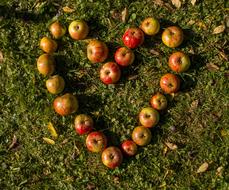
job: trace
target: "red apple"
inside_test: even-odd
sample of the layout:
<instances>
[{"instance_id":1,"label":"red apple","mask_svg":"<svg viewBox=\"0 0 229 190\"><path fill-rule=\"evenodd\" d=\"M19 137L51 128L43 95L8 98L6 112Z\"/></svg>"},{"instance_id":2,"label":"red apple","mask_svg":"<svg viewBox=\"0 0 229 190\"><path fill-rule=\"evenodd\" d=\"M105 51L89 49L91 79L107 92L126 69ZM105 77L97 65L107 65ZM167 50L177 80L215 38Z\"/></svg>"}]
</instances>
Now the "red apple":
<instances>
[{"instance_id":1,"label":"red apple","mask_svg":"<svg viewBox=\"0 0 229 190\"><path fill-rule=\"evenodd\" d=\"M140 26L140 27L146 35L154 35L158 33L160 29L160 24L158 20L154 18L150 17L145 19L144 19Z\"/></svg>"},{"instance_id":2,"label":"red apple","mask_svg":"<svg viewBox=\"0 0 229 190\"><path fill-rule=\"evenodd\" d=\"M105 84L113 84L115 83L120 79L121 73L119 66L114 62L108 62L102 66L100 70L100 77L101 81Z\"/></svg>"},{"instance_id":3,"label":"red apple","mask_svg":"<svg viewBox=\"0 0 229 190\"><path fill-rule=\"evenodd\" d=\"M97 153L102 151L106 148L107 144L107 139L105 135L101 132L97 131L89 133L86 139L86 145L89 151Z\"/></svg>"},{"instance_id":4,"label":"red apple","mask_svg":"<svg viewBox=\"0 0 229 190\"><path fill-rule=\"evenodd\" d=\"M57 43L53 40L47 37L43 37L40 42L40 48L45 52L50 54L54 53L57 49Z\"/></svg>"},{"instance_id":5,"label":"red apple","mask_svg":"<svg viewBox=\"0 0 229 190\"><path fill-rule=\"evenodd\" d=\"M183 41L183 33L182 29L176 26L171 26L167 28L166 28L163 33L162 36L162 40L165 45L172 48L178 47Z\"/></svg>"},{"instance_id":6,"label":"red apple","mask_svg":"<svg viewBox=\"0 0 229 190\"><path fill-rule=\"evenodd\" d=\"M107 59L108 55L108 48L106 44L105 43L98 40L91 40L87 47L87 56L89 60L93 63L96 63L103 62Z\"/></svg>"},{"instance_id":7,"label":"red apple","mask_svg":"<svg viewBox=\"0 0 229 190\"><path fill-rule=\"evenodd\" d=\"M162 94L160 93L158 93L153 96L152 97L150 101L151 106L155 109L158 110L163 110L167 108L167 101L166 97Z\"/></svg>"},{"instance_id":8,"label":"red apple","mask_svg":"<svg viewBox=\"0 0 229 190\"><path fill-rule=\"evenodd\" d=\"M116 50L118 51L115 52L115 56L114 56L116 63L117 63L122 66L127 66L133 63L133 62L135 58L135 56L132 50L127 48L128 47L122 47Z\"/></svg>"},{"instance_id":9,"label":"red apple","mask_svg":"<svg viewBox=\"0 0 229 190\"><path fill-rule=\"evenodd\" d=\"M137 47L141 45L144 41L144 34L142 30L138 28L130 28L126 30L122 38L123 42L127 47L132 49Z\"/></svg>"},{"instance_id":10,"label":"red apple","mask_svg":"<svg viewBox=\"0 0 229 190\"><path fill-rule=\"evenodd\" d=\"M56 22L52 23L49 29L54 38L57 39L61 38L66 32L66 28L58 21L54 21Z\"/></svg>"},{"instance_id":11,"label":"red apple","mask_svg":"<svg viewBox=\"0 0 229 190\"><path fill-rule=\"evenodd\" d=\"M122 142L121 146L122 152L125 154L123 155L130 156L134 156L137 152L137 146L135 142L131 140L124 140L126 141Z\"/></svg>"},{"instance_id":12,"label":"red apple","mask_svg":"<svg viewBox=\"0 0 229 190\"><path fill-rule=\"evenodd\" d=\"M83 114L79 114L81 115L77 115L75 119L75 122L74 123L76 132L80 135L86 134L92 131L93 127L93 121L91 117L87 115Z\"/></svg>"},{"instance_id":13,"label":"red apple","mask_svg":"<svg viewBox=\"0 0 229 190\"><path fill-rule=\"evenodd\" d=\"M149 130L150 129L142 126L139 126L135 128L134 129L132 133L132 139L137 145L142 146L148 145L150 143L152 136L151 131Z\"/></svg>"},{"instance_id":14,"label":"red apple","mask_svg":"<svg viewBox=\"0 0 229 190\"><path fill-rule=\"evenodd\" d=\"M176 52L174 53L169 57L169 61L168 64L171 69L176 72L178 72L178 73L187 71L189 69L191 62L190 64L190 60L188 56L188 55L184 54L186 53L180 52Z\"/></svg>"},{"instance_id":15,"label":"red apple","mask_svg":"<svg viewBox=\"0 0 229 190\"><path fill-rule=\"evenodd\" d=\"M46 81L46 86L48 91L53 94L57 94L61 93L64 89L65 85L65 81L64 80L61 76L57 75L55 75L51 77Z\"/></svg>"},{"instance_id":16,"label":"red apple","mask_svg":"<svg viewBox=\"0 0 229 190\"><path fill-rule=\"evenodd\" d=\"M48 75L52 75L55 69L55 60L53 56L48 54L43 54L38 58L37 63L37 65L38 71L42 74L46 76Z\"/></svg>"},{"instance_id":17,"label":"red apple","mask_svg":"<svg viewBox=\"0 0 229 190\"><path fill-rule=\"evenodd\" d=\"M151 107L146 107L148 108L143 108L139 114L139 120L142 126L149 128L151 128L158 124L160 116L158 112L158 111Z\"/></svg>"},{"instance_id":18,"label":"red apple","mask_svg":"<svg viewBox=\"0 0 229 190\"><path fill-rule=\"evenodd\" d=\"M77 111L78 109L78 102L77 98L73 95L69 93L67 93L62 96L57 97L54 101L53 104L54 109L59 115L64 116L71 114Z\"/></svg>"},{"instance_id":19,"label":"red apple","mask_svg":"<svg viewBox=\"0 0 229 190\"><path fill-rule=\"evenodd\" d=\"M119 167L123 160L123 156L122 153L119 148L113 146L106 148L102 153L102 161L105 166L111 169L113 169L117 167Z\"/></svg>"},{"instance_id":20,"label":"red apple","mask_svg":"<svg viewBox=\"0 0 229 190\"><path fill-rule=\"evenodd\" d=\"M86 22L82 20L74 20L76 21L72 21L69 26L68 31L69 29L69 33L72 39L77 40L81 40L86 38L89 32L89 28Z\"/></svg>"},{"instance_id":21,"label":"red apple","mask_svg":"<svg viewBox=\"0 0 229 190\"><path fill-rule=\"evenodd\" d=\"M175 93L179 90L180 86L180 79L178 78L179 77L173 74L169 73L164 75L163 75L160 80L160 86L164 92L169 94L171 93Z\"/></svg>"}]
</instances>

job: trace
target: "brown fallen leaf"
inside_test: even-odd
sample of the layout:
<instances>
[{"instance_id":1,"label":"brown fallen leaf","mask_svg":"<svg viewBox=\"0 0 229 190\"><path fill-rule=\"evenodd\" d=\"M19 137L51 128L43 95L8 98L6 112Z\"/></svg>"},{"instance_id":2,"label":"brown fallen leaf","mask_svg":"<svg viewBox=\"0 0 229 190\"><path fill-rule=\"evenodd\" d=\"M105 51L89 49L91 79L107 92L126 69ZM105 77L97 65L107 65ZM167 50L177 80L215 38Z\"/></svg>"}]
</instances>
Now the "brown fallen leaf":
<instances>
[{"instance_id":1,"label":"brown fallen leaf","mask_svg":"<svg viewBox=\"0 0 229 190\"><path fill-rule=\"evenodd\" d=\"M190 109L193 110L197 108L199 103L199 100L194 100L191 104Z\"/></svg>"},{"instance_id":2,"label":"brown fallen leaf","mask_svg":"<svg viewBox=\"0 0 229 190\"><path fill-rule=\"evenodd\" d=\"M158 56L160 55L160 52L154 49L151 49L150 52L152 54Z\"/></svg>"},{"instance_id":3,"label":"brown fallen leaf","mask_svg":"<svg viewBox=\"0 0 229 190\"><path fill-rule=\"evenodd\" d=\"M138 75L130 75L129 77L128 75L128 80L134 80L138 78Z\"/></svg>"},{"instance_id":4,"label":"brown fallen leaf","mask_svg":"<svg viewBox=\"0 0 229 190\"><path fill-rule=\"evenodd\" d=\"M10 149L14 148L17 144L17 139L16 135L14 135L12 141L12 142L9 147L9 149Z\"/></svg>"},{"instance_id":5,"label":"brown fallen leaf","mask_svg":"<svg viewBox=\"0 0 229 190\"><path fill-rule=\"evenodd\" d=\"M165 142L165 145L171 150L176 150L178 148L177 145L169 142Z\"/></svg>"},{"instance_id":6,"label":"brown fallen leaf","mask_svg":"<svg viewBox=\"0 0 229 190\"><path fill-rule=\"evenodd\" d=\"M191 0L191 4L194 6L196 4L196 0Z\"/></svg>"},{"instance_id":7,"label":"brown fallen leaf","mask_svg":"<svg viewBox=\"0 0 229 190\"><path fill-rule=\"evenodd\" d=\"M221 167L218 167L216 171L216 175L221 177L223 172L223 166L219 166Z\"/></svg>"},{"instance_id":8,"label":"brown fallen leaf","mask_svg":"<svg viewBox=\"0 0 229 190\"><path fill-rule=\"evenodd\" d=\"M228 61L228 57L223 50L221 51L219 51L219 55L224 59L227 61Z\"/></svg>"},{"instance_id":9,"label":"brown fallen leaf","mask_svg":"<svg viewBox=\"0 0 229 190\"><path fill-rule=\"evenodd\" d=\"M163 6L164 4L163 0L153 0L153 4L154 3L160 6Z\"/></svg>"},{"instance_id":10,"label":"brown fallen leaf","mask_svg":"<svg viewBox=\"0 0 229 190\"><path fill-rule=\"evenodd\" d=\"M47 143L53 145L55 144L55 141L51 139L44 137L43 136L43 140Z\"/></svg>"},{"instance_id":11,"label":"brown fallen leaf","mask_svg":"<svg viewBox=\"0 0 229 190\"><path fill-rule=\"evenodd\" d=\"M198 168L197 173L202 173L206 171L208 169L209 165L207 162L205 162Z\"/></svg>"},{"instance_id":12,"label":"brown fallen leaf","mask_svg":"<svg viewBox=\"0 0 229 190\"><path fill-rule=\"evenodd\" d=\"M67 6L66 6L62 8L64 12L69 13L71 13L75 11L74 9Z\"/></svg>"},{"instance_id":13,"label":"brown fallen leaf","mask_svg":"<svg viewBox=\"0 0 229 190\"><path fill-rule=\"evenodd\" d=\"M192 20L191 20L186 24L191 25L195 24L196 21Z\"/></svg>"},{"instance_id":14,"label":"brown fallen leaf","mask_svg":"<svg viewBox=\"0 0 229 190\"><path fill-rule=\"evenodd\" d=\"M49 122L47 128L48 126L48 129L51 135L55 138L59 137L58 136L57 132L56 131L56 130L51 122Z\"/></svg>"},{"instance_id":15,"label":"brown fallen leaf","mask_svg":"<svg viewBox=\"0 0 229 190\"><path fill-rule=\"evenodd\" d=\"M3 63L3 59L4 59L2 51L0 49L0 64Z\"/></svg>"},{"instance_id":16,"label":"brown fallen leaf","mask_svg":"<svg viewBox=\"0 0 229 190\"><path fill-rule=\"evenodd\" d=\"M226 28L224 24L222 25L220 25L215 28L214 29L212 34L218 34L224 32L225 28Z\"/></svg>"},{"instance_id":17,"label":"brown fallen leaf","mask_svg":"<svg viewBox=\"0 0 229 190\"><path fill-rule=\"evenodd\" d=\"M121 14L122 15L121 18L122 22L124 22L125 24L128 14L128 9L126 8L125 7Z\"/></svg>"},{"instance_id":18,"label":"brown fallen leaf","mask_svg":"<svg viewBox=\"0 0 229 190\"><path fill-rule=\"evenodd\" d=\"M212 72L219 70L219 67L216 65L212 63L207 63L206 66L209 71L214 71Z\"/></svg>"},{"instance_id":19,"label":"brown fallen leaf","mask_svg":"<svg viewBox=\"0 0 229 190\"><path fill-rule=\"evenodd\" d=\"M171 0L172 4L177 8L179 9L181 6L181 1L179 0Z\"/></svg>"}]
</instances>

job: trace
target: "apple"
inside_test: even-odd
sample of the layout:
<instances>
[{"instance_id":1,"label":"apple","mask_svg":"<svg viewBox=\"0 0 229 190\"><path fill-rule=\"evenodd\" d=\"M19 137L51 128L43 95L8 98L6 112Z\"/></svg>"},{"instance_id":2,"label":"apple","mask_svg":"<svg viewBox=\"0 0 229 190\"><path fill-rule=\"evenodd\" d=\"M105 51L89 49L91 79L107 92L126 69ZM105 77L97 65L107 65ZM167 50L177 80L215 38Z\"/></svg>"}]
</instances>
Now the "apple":
<instances>
[{"instance_id":1,"label":"apple","mask_svg":"<svg viewBox=\"0 0 229 190\"><path fill-rule=\"evenodd\" d=\"M148 145L150 143L152 136L151 131L149 130L150 129L142 126L137 126L139 127L135 127L132 133L132 139L137 145L142 146Z\"/></svg>"},{"instance_id":2,"label":"apple","mask_svg":"<svg viewBox=\"0 0 229 190\"><path fill-rule=\"evenodd\" d=\"M123 156L121 150L119 148L113 146L106 148L102 153L102 161L105 166L111 169L116 169L114 168L119 167L123 160Z\"/></svg>"},{"instance_id":3,"label":"apple","mask_svg":"<svg viewBox=\"0 0 229 190\"><path fill-rule=\"evenodd\" d=\"M106 148L107 144L107 138L102 132L97 131L89 133L86 139L86 144L87 148L89 151L97 153L102 151Z\"/></svg>"},{"instance_id":4,"label":"apple","mask_svg":"<svg viewBox=\"0 0 229 190\"><path fill-rule=\"evenodd\" d=\"M137 152L137 146L135 142L131 140L126 140L122 142L121 146L122 152L125 154L123 155L130 156L134 156Z\"/></svg>"},{"instance_id":5,"label":"apple","mask_svg":"<svg viewBox=\"0 0 229 190\"><path fill-rule=\"evenodd\" d=\"M57 75L55 75L51 77L46 81L46 87L49 92L53 94L57 94L61 93L64 89L65 85L65 81L64 80L61 76Z\"/></svg>"},{"instance_id":6,"label":"apple","mask_svg":"<svg viewBox=\"0 0 229 190\"><path fill-rule=\"evenodd\" d=\"M163 75L160 80L160 86L164 92L169 94L171 93L175 93L179 90L180 86L180 78L177 76L173 74L169 73L168 73L164 75Z\"/></svg>"},{"instance_id":7,"label":"apple","mask_svg":"<svg viewBox=\"0 0 229 190\"><path fill-rule=\"evenodd\" d=\"M43 37L40 42L40 48L45 52L50 54L54 53L57 49L57 43L53 40L48 37Z\"/></svg>"},{"instance_id":8,"label":"apple","mask_svg":"<svg viewBox=\"0 0 229 190\"><path fill-rule=\"evenodd\" d=\"M127 45L127 47L132 49L137 47L141 45L144 41L144 34L142 30L138 28L128 28L125 32L122 38L123 43L124 43L126 47Z\"/></svg>"},{"instance_id":9,"label":"apple","mask_svg":"<svg viewBox=\"0 0 229 190\"><path fill-rule=\"evenodd\" d=\"M142 126L149 128L151 128L158 124L160 116L158 112L158 111L151 107L145 107L147 108L143 108L139 114L139 120Z\"/></svg>"},{"instance_id":10,"label":"apple","mask_svg":"<svg viewBox=\"0 0 229 190\"><path fill-rule=\"evenodd\" d=\"M87 56L89 60L93 63L96 63L103 62L107 59L108 55L108 48L106 44L105 43L98 40L91 40L88 45L87 48Z\"/></svg>"},{"instance_id":11,"label":"apple","mask_svg":"<svg viewBox=\"0 0 229 190\"><path fill-rule=\"evenodd\" d=\"M39 57L37 61L37 68L39 72L45 76L50 75L52 75L55 70L55 60L53 56L49 54L43 54L40 56Z\"/></svg>"},{"instance_id":12,"label":"apple","mask_svg":"<svg viewBox=\"0 0 229 190\"><path fill-rule=\"evenodd\" d=\"M68 30L70 35L72 39L77 40L82 40L86 38L89 32L89 28L86 22L82 20L74 20L76 21L72 21L69 26Z\"/></svg>"},{"instance_id":13,"label":"apple","mask_svg":"<svg viewBox=\"0 0 229 190\"><path fill-rule=\"evenodd\" d=\"M64 116L71 114L77 111L78 109L78 102L77 98L73 95L69 93L67 93L62 96L60 96L56 98L55 99L53 103L54 110L59 114L59 115Z\"/></svg>"},{"instance_id":14,"label":"apple","mask_svg":"<svg viewBox=\"0 0 229 190\"><path fill-rule=\"evenodd\" d=\"M100 77L101 81L105 84L113 84L115 83L120 79L121 73L119 66L114 62L108 62L106 63L101 67L100 72Z\"/></svg>"},{"instance_id":15,"label":"apple","mask_svg":"<svg viewBox=\"0 0 229 190\"><path fill-rule=\"evenodd\" d=\"M51 24L49 29L52 35L55 39L58 39L65 35L66 31L66 29L59 21L55 21L55 22Z\"/></svg>"},{"instance_id":16,"label":"apple","mask_svg":"<svg viewBox=\"0 0 229 190\"><path fill-rule=\"evenodd\" d=\"M93 121L91 117L87 115L83 114L79 114L81 115L77 115L75 118L74 124L75 128L75 131L80 135L86 134L92 131L93 127Z\"/></svg>"},{"instance_id":17,"label":"apple","mask_svg":"<svg viewBox=\"0 0 229 190\"><path fill-rule=\"evenodd\" d=\"M176 26L171 26L167 28L166 28L162 34L162 40L165 45L172 48L178 47L183 41L184 36L183 33L182 29Z\"/></svg>"},{"instance_id":18,"label":"apple","mask_svg":"<svg viewBox=\"0 0 229 190\"><path fill-rule=\"evenodd\" d=\"M162 94L160 93L158 93L153 96L152 97L150 100L150 103L153 108L160 111L166 109L167 107L167 101L166 97Z\"/></svg>"},{"instance_id":19,"label":"apple","mask_svg":"<svg viewBox=\"0 0 229 190\"><path fill-rule=\"evenodd\" d=\"M126 47L120 47L115 53L114 57L117 64L118 64L125 67L126 66L128 66L133 63L133 62L135 58L135 56L132 50Z\"/></svg>"},{"instance_id":20,"label":"apple","mask_svg":"<svg viewBox=\"0 0 229 190\"><path fill-rule=\"evenodd\" d=\"M158 33L160 29L160 24L158 20L152 17L147 17L149 18L144 19L140 26L140 27L146 35L154 35Z\"/></svg>"},{"instance_id":21,"label":"apple","mask_svg":"<svg viewBox=\"0 0 229 190\"><path fill-rule=\"evenodd\" d=\"M169 57L169 61L168 64L170 68L174 71L179 73L187 71L189 69L191 62L190 64L190 60L188 56L188 55L184 54L186 53L180 52L176 52L174 53Z\"/></svg>"}]
</instances>

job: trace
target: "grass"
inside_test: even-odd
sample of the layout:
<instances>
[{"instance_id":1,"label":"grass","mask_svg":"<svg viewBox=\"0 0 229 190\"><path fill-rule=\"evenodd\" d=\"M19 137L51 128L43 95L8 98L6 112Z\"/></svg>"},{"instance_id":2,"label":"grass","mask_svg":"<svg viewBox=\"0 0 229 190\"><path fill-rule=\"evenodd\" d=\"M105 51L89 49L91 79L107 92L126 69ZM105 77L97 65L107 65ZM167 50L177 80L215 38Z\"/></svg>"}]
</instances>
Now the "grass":
<instances>
[{"instance_id":1,"label":"grass","mask_svg":"<svg viewBox=\"0 0 229 190\"><path fill-rule=\"evenodd\" d=\"M228 165L229 151L229 95L228 71L229 65L227 55L229 51L227 29L221 34L212 34L214 28L224 23L228 26L228 4L223 0L214 1L210 0L199 0L194 6L188 1L184 1L180 9L176 9L169 1L161 0L145 0L141 1L121 0L105 1L85 0L41 1L25 0L16 1L10 0L0 0L0 50L5 58L0 60L0 185L1 189L126 189L220 189L224 190L229 189L229 170ZM185 41L182 46L175 49L187 52L190 56L192 64L190 71L179 75L182 79L182 90L173 96L167 96L169 100L168 110L161 115L160 124L152 130L153 138L151 144L143 148L139 148L138 154L133 158L125 159L120 168L113 170L109 170L102 165L99 154L92 154L87 151L84 144L85 138L75 134L73 127L73 121L76 114L65 117L61 117L54 113L51 105L55 97L47 92L45 88L45 78L39 74L36 68L36 60L42 52L39 48L39 40L45 35L50 36L48 26L53 20L58 19L67 26L73 19L84 19L89 23L90 29L89 38L97 38L106 42L110 50L110 61L116 48L122 44L121 36L128 26L138 26L143 19L149 16L156 16L161 22L161 31L172 24L178 25L184 29L185 35ZM109 145L119 145L122 140L129 138L134 127L138 125L137 115L143 106L148 106L150 97L159 90L159 79L165 72L171 72L167 65L168 56L175 50L166 47L161 43L161 33L155 37L147 37L143 46L134 50L136 57L134 64L127 68L122 70L122 78L118 84L106 86L101 83L98 76L98 70L101 64L92 64L87 60L85 51L87 43L83 41L78 42L71 39L67 33L59 42L59 48L55 55L57 63L57 72L65 78L67 85L64 92L72 92L78 97L80 105L78 113L85 113L91 115L95 121L97 130L103 130L109 139ZM54 145L46 144L41 137L50 137L47 127L48 122L52 122L59 133L59 137ZM195 173L203 162L210 164L208 170L200 174ZM171 142L178 146L177 150L166 150L165 142ZM128 11L127 22L121 22L121 12L126 7ZM62 12L65 5L75 10L71 13ZM17 140L12 144L14 135ZM217 173L220 166L223 170Z\"/></svg>"}]
</instances>

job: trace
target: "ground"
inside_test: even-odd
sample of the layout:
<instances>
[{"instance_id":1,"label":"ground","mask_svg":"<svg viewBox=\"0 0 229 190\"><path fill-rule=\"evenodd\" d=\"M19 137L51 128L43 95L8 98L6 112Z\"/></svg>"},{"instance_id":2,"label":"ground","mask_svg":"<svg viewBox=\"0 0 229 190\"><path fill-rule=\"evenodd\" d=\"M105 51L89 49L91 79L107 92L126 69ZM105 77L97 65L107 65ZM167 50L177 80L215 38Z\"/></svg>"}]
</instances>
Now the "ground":
<instances>
[{"instance_id":1,"label":"ground","mask_svg":"<svg viewBox=\"0 0 229 190\"><path fill-rule=\"evenodd\" d=\"M228 14L228 3L223 0L197 0L194 5L189 1L184 1L178 9L171 1L159 0L65 0L61 1L37 0L1 0L0 5L0 159L0 185L1 189L128 189L229 189L228 159L229 155L229 93L228 32L229 19ZM122 70L122 76L117 85L103 85L99 80L98 71L102 64L91 64L86 57L86 50L87 41L73 41L67 33L58 43L59 48L55 55L57 63L57 72L65 78L67 85L64 92L72 92L78 97L80 106L77 113L85 113L91 115L95 122L97 130L103 130L109 140L109 145L118 145L125 139L129 138L134 127L138 125L137 116L142 107L148 106L151 95L161 90L159 86L160 77L165 73L171 72L167 64L168 56L176 50L181 50L189 54L191 61L191 68L185 73L179 75L182 80L181 92L173 95L167 95L169 102L168 110L162 113L159 125L152 129L153 138L151 144L138 150L138 154L132 158L125 158L120 168L111 171L101 164L100 154L89 153L85 147L85 136L78 136L73 129L74 114L70 116L61 117L54 113L52 103L56 96L49 94L45 87L46 78L40 75L36 67L36 60L42 53L39 47L39 40L44 36L50 36L48 28L50 24L57 19L67 26L73 19L83 19L88 22L90 29L89 38L97 38L107 43L110 50L109 60L113 60L113 54L116 48L122 45L121 37L127 27L132 26L139 26L142 20L149 16L153 16L159 19L161 26L160 34L153 37L147 37L144 44L140 47L134 50L136 57L134 64L127 68ZM182 45L174 50L167 47L161 42L161 33L166 26L177 25L184 30L185 40ZM47 128L48 122L52 122L60 135L53 146L43 141L43 137L52 138ZM204 169L202 173L197 173L198 168L204 163L208 163L208 168ZM226 27L223 32L216 28L221 25ZM164 144L168 142L175 144L169 148Z\"/></svg>"}]
</instances>

